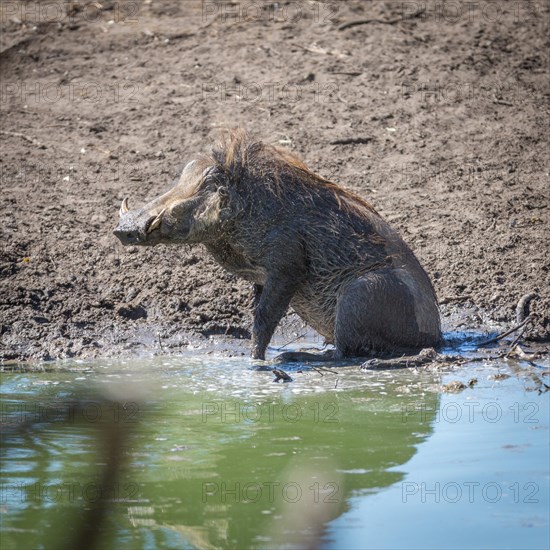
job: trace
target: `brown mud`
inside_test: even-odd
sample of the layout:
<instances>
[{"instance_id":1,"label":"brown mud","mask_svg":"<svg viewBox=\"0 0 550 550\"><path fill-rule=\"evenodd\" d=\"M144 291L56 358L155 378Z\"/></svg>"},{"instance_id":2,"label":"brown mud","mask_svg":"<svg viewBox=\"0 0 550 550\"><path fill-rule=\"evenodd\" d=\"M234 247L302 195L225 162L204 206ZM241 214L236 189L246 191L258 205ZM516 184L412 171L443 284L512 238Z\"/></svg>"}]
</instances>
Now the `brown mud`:
<instances>
[{"instance_id":1,"label":"brown mud","mask_svg":"<svg viewBox=\"0 0 550 550\"><path fill-rule=\"evenodd\" d=\"M175 352L190 345L220 345L243 352L249 336L251 288L214 264L200 248L123 249L112 234L122 197L129 196L131 208L166 190L184 162L213 143L219 128L241 126L262 140L289 146L316 172L361 194L402 233L434 280L447 330L492 329L514 323L517 299L533 290L540 296L531 304L535 322L529 336L542 341L550 337L549 257L549 10L547 2L501 1L444 4L438 1L409 2L325 1L217 1L49 2L2 2L0 28L1 128L0 358L5 361ZM301 328L289 317L282 335L290 340ZM339 30L339 26L357 19L369 22Z\"/></svg>"}]
</instances>

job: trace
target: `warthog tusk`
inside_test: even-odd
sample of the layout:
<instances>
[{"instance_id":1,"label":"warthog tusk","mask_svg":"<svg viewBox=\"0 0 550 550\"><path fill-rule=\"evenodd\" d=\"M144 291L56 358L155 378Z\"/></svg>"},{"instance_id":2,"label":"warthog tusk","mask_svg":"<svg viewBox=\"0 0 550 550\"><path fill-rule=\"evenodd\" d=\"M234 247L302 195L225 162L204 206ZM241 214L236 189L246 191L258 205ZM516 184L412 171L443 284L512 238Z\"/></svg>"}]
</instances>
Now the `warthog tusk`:
<instances>
[{"instance_id":1,"label":"warthog tusk","mask_svg":"<svg viewBox=\"0 0 550 550\"><path fill-rule=\"evenodd\" d=\"M162 216L166 209L163 209L156 217L149 226L147 230L148 234L155 230L159 228L161 224Z\"/></svg>"},{"instance_id":2,"label":"warthog tusk","mask_svg":"<svg viewBox=\"0 0 550 550\"><path fill-rule=\"evenodd\" d=\"M121 206L119 210L119 216L121 217L129 211L128 203L128 199L127 197L123 199Z\"/></svg>"}]
</instances>

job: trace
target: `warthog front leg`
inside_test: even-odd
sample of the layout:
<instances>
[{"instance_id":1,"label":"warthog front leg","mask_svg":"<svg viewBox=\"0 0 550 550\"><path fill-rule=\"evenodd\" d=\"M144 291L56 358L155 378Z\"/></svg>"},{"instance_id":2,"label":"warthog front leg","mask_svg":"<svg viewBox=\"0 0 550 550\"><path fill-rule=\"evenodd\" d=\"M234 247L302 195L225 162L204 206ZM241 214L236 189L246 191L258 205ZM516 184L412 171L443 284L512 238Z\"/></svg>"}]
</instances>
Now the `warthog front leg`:
<instances>
[{"instance_id":1,"label":"warthog front leg","mask_svg":"<svg viewBox=\"0 0 550 550\"><path fill-rule=\"evenodd\" d=\"M252 358L257 359L264 359L266 349L277 326L287 309L298 285L296 280L290 280L280 277L269 278L264 287L256 286L256 308L254 317L252 349Z\"/></svg>"},{"instance_id":2,"label":"warthog front leg","mask_svg":"<svg viewBox=\"0 0 550 550\"><path fill-rule=\"evenodd\" d=\"M253 295L252 304L254 312L255 312L259 304L263 289L263 286L258 284L254 284L253 287Z\"/></svg>"}]
</instances>

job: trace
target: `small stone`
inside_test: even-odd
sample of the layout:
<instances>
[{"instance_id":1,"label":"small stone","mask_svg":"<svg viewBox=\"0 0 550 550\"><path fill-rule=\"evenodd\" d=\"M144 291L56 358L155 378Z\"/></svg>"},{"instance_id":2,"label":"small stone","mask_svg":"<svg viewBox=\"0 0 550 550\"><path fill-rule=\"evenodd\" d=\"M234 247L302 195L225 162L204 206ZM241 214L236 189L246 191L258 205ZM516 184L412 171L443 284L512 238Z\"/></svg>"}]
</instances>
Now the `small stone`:
<instances>
[{"instance_id":1,"label":"small stone","mask_svg":"<svg viewBox=\"0 0 550 550\"><path fill-rule=\"evenodd\" d=\"M465 389L466 389L467 386L463 383L459 381L452 381L447 384L442 386L442 391L448 393L457 393Z\"/></svg>"}]
</instances>

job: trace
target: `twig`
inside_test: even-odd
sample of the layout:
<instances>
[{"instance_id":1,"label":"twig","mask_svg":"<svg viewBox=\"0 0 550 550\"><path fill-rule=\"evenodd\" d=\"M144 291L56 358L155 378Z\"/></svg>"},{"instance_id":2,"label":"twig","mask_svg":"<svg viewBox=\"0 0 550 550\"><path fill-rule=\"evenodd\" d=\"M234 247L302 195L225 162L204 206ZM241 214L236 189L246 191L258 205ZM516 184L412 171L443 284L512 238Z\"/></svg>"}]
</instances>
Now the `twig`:
<instances>
[{"instance_id":1,"label":"twig","mask_svg":"<svg viewBox=\"0 0 550 550\"><path fill-rule=\"evenodd\" d=\"M340 145L361 144L366 144L374 140L374 138L372 137L356 137L354 138L348 138L338 139L330 142L331 145Z\"/></svg>"},{"instance_id":2,"label":"twig","mask_svg":"<svg viewBox=\"0 0 550 550\"><path fill-rule=\"evenodd\" d=\"M314 48L303 46L299 44L295 44L295 46L307 52L316 54L329 55L333 55L328 51L322 48L316 47Z\"/></svg>"},{"instance_id":3,"label":"twig","mask_svg":"<svg viewBox=\"0 0 550 550\"><path fill-rule=\"evenodd\" d=\"M301 338L305 337L305 333L304 333L297 336L291 340L287 342L283 345L277 348L274 348L278 351L282 350L283 349L290 344L293 343Z\"/></svg>"},{"instance_id":4,"label":"twig","mask_svg":"<svg viewBox=\"0 0 550 550\"><path fill-rule=\"evenodd\" d=\"M360 366L360 370L381 369L385 369L404 368L415 367L436 361L440 361L445 358L439 355L433 348L427 348L416 355L412 356L404 356L396 358L384 359L372 359L365 362Z\"/></svg>"},{"instance_id":5,"label":"twig","mask_svg":"<svg viewBox=\"0 0 550 550\"><path fill-rule=\"evenodd\" d=\"M337 374L339 373L335 371L327 368L325 367L319 367L318 366L319 370L324 370L322 371L328 372L332 374Z\"/></svg>"},{"instance_id":6,"label":"twig","mask_svg":"<svg viewBox=\"0 0 550 550\"><path fill-rule=\"evenodd\" d=\"M355 26L364 25L372 23L385 24L391 25L411 19L417 18L424 14L426 8L422 8L409 16L401 16L401 17L389 20L371 19L361 19L352 21L342 24L338 27L338 30L341 31Z\"/></svg>"},{"instance_id":7,"label":"twig","mask_svg":"<svg viewBox=\"0 0 550 550\"><path fill-rule=\"evenodd\" d=\"M33 144L38 146L42 144L37 140L24 134L18 132L0 131L0 134L6 135L14 137L18 137L23 139Z\"/></svg>"},{"instance_id":8,"label":"twig","mask_svg":"<svg viewBox=\"0 0 550 550\"><path fill-rule=\"evenodd\" d=\"M503 100L495 95L493 95L493 103L506 106L513 106L513 104L509 102Z\"/></svg>"},{"instance_id":9,"label":"twig","mask_svg":"<svg viewBox=\"0 0 550 550\"><path fill-rule=\"evenodd\" d=\"M528 323L526 323L519 333L510 346L510 353L516 346L523 337L527 329L528 325Z\"/></svg>"},{"instance_id":10,"label":"twig","mask_svg":"<svg viewBox=\"0 0 550 550\"><path fill-rule=\"evenodd\" d=\"M517 325L514 327L494 338L480 344L482 346L493 343L518 330L522 329L510 346L510 350L508 354L511 352L521 339L525 333L529 322L533 320L533 316L530 313L530 302L538 296L535 292L531 292L522 296L518 302L516 309L516 319Z\"/></svg>"},{"instance_id":11,"label":"twig","mask_svg":"<svg viewBox=\"0 0 550 550\"><path fill-rule=\"evenodd\" d=\"M386 359L372 359L367 361L361 365L360 369L364 371L375 369L391 369L414 368L434 363L444 366L456 365L461 366L468 363L495 360L502 360L505 354L501 353L496 355L471 357L466 357L455 355L440 355L431 348L427 348L417 355L411 356L404 356L396 358Z\"/></svg>"},{"instance_id":12,"label":"twig","mask_svg":"<svg viewBox=\"0 0 550 550\"><path fill-rule=\"evenodd\" d=\"M529 315L523 322L500 334L493 338L479 344L478 343L478 347L480 347L497 342L498 341L518 330L526 325L533 318Z\"/></svg>"},{"instance_id":13,"label":"twig","mask_svg":"<svg viewBox=\"0 0 550 550\"><path fill-rule=\"evenodd\" d=\"M333 374L338 374L338 372L331 370L325 367L321 367L311 366L311 369L316 371L317 372L322 376L324 376L323 371Z\"/></svg>"}]
</instances>

